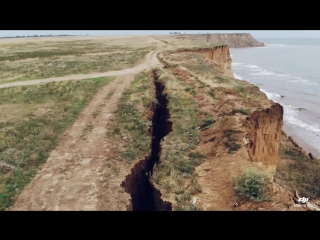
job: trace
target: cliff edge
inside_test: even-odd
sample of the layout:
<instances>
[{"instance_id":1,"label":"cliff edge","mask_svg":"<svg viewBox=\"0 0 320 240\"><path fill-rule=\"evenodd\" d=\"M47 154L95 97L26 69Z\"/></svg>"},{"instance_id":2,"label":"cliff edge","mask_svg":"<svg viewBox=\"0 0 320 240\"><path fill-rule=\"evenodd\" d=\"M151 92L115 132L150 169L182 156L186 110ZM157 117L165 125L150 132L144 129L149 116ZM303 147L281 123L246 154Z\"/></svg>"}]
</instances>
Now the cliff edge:
<instances>
[{"instance_id":1,"label":"cliff edge","mask_svg":"<svg viewBox=\"0 0 320 240\"><path fill-rule=\"evenodd\" d=\"M182 50L179 52L190 52L197 53L202 55L213 64L213 67L222 74L226 76L231 77L233 78L234 76L232 69L232 60L230 56L229 46L225 45L220 45L222 46L218 46L211 48L204 48L194 49Z\"/></svg>"},{"instance_id":2,"label":"cliff edge","mask_svg":"<svg viewBox=\"0 0 320 240\"><path fill-rule=\"evenodd\" d=\"M264 46L264 44L257 41L251 34L247 33L237 33L233 34L188 34L174 35L174 38L182 40L197 41L207 43L221 43L226 45L230 48L237 48L256 47L260 47Z\"/></svg>"}]
</instances>

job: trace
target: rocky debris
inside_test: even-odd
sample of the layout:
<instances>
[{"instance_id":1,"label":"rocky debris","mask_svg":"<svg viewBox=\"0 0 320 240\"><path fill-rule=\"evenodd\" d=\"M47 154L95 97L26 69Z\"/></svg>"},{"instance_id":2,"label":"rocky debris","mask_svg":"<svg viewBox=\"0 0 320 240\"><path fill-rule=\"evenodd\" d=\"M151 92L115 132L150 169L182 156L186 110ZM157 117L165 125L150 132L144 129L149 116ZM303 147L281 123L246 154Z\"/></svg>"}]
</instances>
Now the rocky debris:
<instances>
[{"instance_id":1,"label":"rocky debris","mask_svg":"<svg viewBox=\"0 0 320 240\"><path fill-rule=\"evenodd\" d=\"M15 167L9 164L2 162L0 164L0 171L4 172L5 173L9 172L13 170L14 170Z\"/></svg>"},{"instance_id":2,"label":"rocky debris","mask_svg":"<svg viewBox=\"0 0 320 240\"><path fill-rule=\"evenodd\" d=\"M311 160L315 159L314 158L312 154L313 153L309 153L308 155Z\"/></svg>"},{"instance_id":3,"label":"rocky debris","mask_svg":"<svg viewBox=\"0 0 320 240\"><path fill-rule=\"evenodd\" d=\"M200 200L198 197L194 197L191 201L190 204L191 202L192 206L194 206L198 204Z\"/></svg>"}]
</instances>

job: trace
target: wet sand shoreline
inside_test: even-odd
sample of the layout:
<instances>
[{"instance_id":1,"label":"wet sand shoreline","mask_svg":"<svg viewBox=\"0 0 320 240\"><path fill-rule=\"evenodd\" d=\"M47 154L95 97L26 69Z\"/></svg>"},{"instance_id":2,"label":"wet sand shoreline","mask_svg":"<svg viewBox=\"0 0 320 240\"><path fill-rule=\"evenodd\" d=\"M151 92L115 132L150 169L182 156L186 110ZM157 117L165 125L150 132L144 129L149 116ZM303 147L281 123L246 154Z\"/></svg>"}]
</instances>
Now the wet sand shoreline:
<instances>
[{"instance_id":1,"label":"wet sand shoreline","mask_svg":"<svg viewBox=\"0 0 320 240\"><path fill-rule=\"evenodd\" d=\"M320 159L320 154L319 150L318 150L314 148L308 144L307 144L305 139L302 137L296 134L293 129L284 122L284 124L283 129L285 133L286 133L288 137L291 136L294 140L307 154L311 153L314 157L317 155L319 156L319 161Z\"/></svg>"}]
</instances>

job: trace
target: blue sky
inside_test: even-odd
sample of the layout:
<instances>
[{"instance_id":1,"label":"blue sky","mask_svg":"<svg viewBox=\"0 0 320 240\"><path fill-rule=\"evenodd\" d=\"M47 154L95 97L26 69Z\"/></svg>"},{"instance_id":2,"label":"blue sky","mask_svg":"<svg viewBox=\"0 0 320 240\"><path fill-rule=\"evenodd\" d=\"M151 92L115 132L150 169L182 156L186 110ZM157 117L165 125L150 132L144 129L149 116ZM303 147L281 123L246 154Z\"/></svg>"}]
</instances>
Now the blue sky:
<instances>
[{"instance_id":1,"label":"blue sky","mask_svg":"<svg viewBox=\"0 0 320 240\"><path fill-rule=\"evenodd\" d=\"M250 33L253 37L260 38L285 38L289 37L294 38L320 38L320 30L257 30L0 30L0 36L34 35L49 34L54 34L52 35L60 34L83 35L99 36L112 35L142 35L167 34L170 32L178 31L192 34L201 33Z\"/></svg>"}]
</instances>

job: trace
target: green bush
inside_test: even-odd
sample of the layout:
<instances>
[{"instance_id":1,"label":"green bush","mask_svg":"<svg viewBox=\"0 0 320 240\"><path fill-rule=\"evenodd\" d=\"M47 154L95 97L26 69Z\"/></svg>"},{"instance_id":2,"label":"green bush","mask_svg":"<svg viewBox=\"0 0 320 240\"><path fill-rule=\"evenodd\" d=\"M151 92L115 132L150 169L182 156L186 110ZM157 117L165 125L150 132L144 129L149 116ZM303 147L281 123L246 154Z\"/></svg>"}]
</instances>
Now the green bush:
<instances>
[{"instance_id":1,"label":"green bush","mask_svg":"<svg viewBox=\"0 0 320 240\"><path fill-rule=\"evenodd\" d=\"M250 115L250 109L236 109L232 111L232 114L241 113L245 115Z\"/></svg>"},{"instance_id":2,"label":"green bush","mask_svg":"<svg viewBox=\"0 0 320 240\"><path fill-rule=\"evenodd\" d=\"M270 175L264 172L259 172L255 170L249 169L248 169L243 172L241 176L235 179L234 180L234 188L237 193L242 196L251 200L256 201L261 201L270 200L270 196L267 195L267 189L269 185L270 183L271 185L271 179Z\"/></svg>"},{"instance_id":3,"label":"green bush","mask_svg":"<svg viewBox=\"0 0 320 240\"><path fill-rule=\"evenodd\" d=\"M211 90L211 91L208 92L209 95L214 98L215 97L214 93L215 92Z\"/></svg>"}]
</instances>

